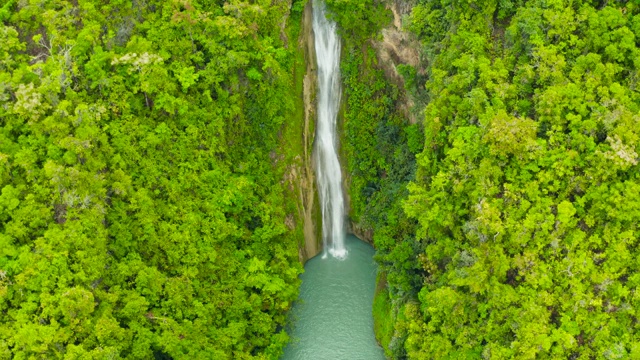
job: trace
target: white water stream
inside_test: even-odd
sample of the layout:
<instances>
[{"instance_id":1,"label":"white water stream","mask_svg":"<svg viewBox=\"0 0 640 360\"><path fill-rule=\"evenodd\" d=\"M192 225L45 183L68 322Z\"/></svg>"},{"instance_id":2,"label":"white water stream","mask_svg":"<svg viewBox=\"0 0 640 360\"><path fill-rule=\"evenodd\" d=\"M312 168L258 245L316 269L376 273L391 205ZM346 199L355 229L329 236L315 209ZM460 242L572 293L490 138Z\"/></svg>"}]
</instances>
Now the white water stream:
<instances>
[{"instance_id":1,"label":"white water stream","mask_svg":"<svg viewBox=\"0 0 640 360\"><path fill-rule=\"evenodd\" d=\"M340 102L341 93L340 74L339 68L340 62L340 40L336 31L336 23L326 18L326 6L322 0L314 0L313 25L318 72L318 97L317 112L318 116L315 146L317 179L322 215L324 258L329 253L334 257L342 259L346 257L344 220L345 216L341 169L337 154L338 142L336 131L336 123Z\"/></svg>"},{"instance_id":2,"label":"white water stream","mask_svg":"<svg viewBox=\"0 0 640 360\"><path fill-rule=\"evenodd\" d=\"M318 69L318 87L317 120L315 144L315 155L318 189L322 213L324 250L322 258L314 257L305 264L305 273L301 275L300 298L294 304L290 314L290 329L286 330L292 337L284 352L282 360L316 360L353 359L380 360L385 358L384 351L376 342L372 312L377 266L373 258L375 251L371 246L351 235L347 236L345 226L345 208L342 187L342 177L338 154L337 118L341 94L339 65L340 57L340 40L336 32L336 24L326 19L326 8L323 0L313 0L313 26Z\"/></svg>"}]
</instances>

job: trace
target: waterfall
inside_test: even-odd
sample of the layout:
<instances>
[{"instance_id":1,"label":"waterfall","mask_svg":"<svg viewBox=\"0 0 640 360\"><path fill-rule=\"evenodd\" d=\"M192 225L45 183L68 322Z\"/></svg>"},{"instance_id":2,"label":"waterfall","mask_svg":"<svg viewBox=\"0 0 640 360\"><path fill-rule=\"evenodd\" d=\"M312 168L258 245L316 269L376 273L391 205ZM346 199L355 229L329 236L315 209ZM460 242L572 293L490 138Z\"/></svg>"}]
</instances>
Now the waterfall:
<instances>
[{"instance_id":1,"label":"waterfall","mask_svg":"<svg viewBox=\"0 0 640 360\"><path fill-rule=\"evenodd\" d=\"M313 26L318 73L318 85L317 124L315 146L317 179L322 216L322 233L325 258L328 253L337 258L346 258L344 219L345 216L341 169L337 153L338 141L336 130L336 123L340 102L341 93L339 63L340 59L340 40L336 31L336 23L326 18L326 6L322 0L314 0L313 7Z\"/></svg>"}]
</instances>

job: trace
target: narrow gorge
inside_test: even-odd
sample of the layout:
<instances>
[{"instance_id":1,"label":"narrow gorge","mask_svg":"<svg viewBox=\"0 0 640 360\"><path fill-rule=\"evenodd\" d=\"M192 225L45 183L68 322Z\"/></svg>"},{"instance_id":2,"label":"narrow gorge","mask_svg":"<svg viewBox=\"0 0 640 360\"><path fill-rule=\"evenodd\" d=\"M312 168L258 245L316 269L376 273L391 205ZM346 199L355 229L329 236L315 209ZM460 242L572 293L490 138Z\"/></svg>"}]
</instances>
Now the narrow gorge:
<instances>
[{"instance_id":1,"label":"narrow gorge","mask_svg":"<svg viewBox=\"0 0 640 360\"><path fill-rule=\"evenodd\" d=\"M384 359L383 350L375 340L372 310L377 267L373 259L374 249L368 244L352 235L346 235L346 216L343 189L342 167L339 160L339 138L338 115L341 97L340 55L341 45L336 23L328 18L326 6L322 0L314 0L313 5L313 30L317 69L317 121L315 143L314 147L318 189L322 218L323 254L306 261L305 272L301 277L300 295L289 316L291 320L289 331L292 339L285 349L283 360L326 359Z\"/></svg>"}]
</instances>

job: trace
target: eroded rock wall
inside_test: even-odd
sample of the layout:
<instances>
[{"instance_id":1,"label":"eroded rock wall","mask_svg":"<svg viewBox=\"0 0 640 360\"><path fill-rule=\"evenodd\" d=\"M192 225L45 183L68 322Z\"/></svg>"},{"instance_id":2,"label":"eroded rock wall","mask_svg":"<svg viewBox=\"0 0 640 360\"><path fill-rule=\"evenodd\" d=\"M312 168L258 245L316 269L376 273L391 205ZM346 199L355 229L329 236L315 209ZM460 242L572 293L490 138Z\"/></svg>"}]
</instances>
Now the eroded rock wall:
<instances>
[{"instance_id":1,"label":"eroded rock wall","mask_svg":"<svg viewBox=\"0 0 640 360\"><path fill-rule=\"evenodd\" d=\"M388 2L387 7L393 14L393 23L381 30L382 39L379 41L373 41L373 45L376 50L376 54L378 58L378 63L384 69L386 78L391 82L397 85L399 89L405 88L405 80L398 70L398 65L409 65L416 69L418 74L423 75L425 68L419 52L420 46L418 42L413 35L403 30L403 19L410 14L413 4L412 2L396 0ZM404 90L400 99L397 104L399 110L413 125L419 120L416 112L412 111L416 104L415 99Z\"/></svg>"},{"instance_id":2,"label":"eroded rock wall","mask_svg":"<svg viewBox=\"0 0 640 360\"><path fill-rule=\"evenodd\" d=\"M301 226L303 239L299 242L299 258L302 264L322 251L320 213L316 185L313 151L313 144L315 136L316 108L316 64L312 23L312 11L311 2L307 2L303 12L300 36L297 45L304 59L304 72L301 76L302 88L301 92L303 112L303 121L296 125L300 128L294 130L293 136L300 136L296 141L302 141L301 147L302 151L297 155L292 163L286 176L286 180L289 184L289 188L294 194L297 212L294 217L300 224L296 224L295 219L290 227Z\"/></svg>"}]
</instances>

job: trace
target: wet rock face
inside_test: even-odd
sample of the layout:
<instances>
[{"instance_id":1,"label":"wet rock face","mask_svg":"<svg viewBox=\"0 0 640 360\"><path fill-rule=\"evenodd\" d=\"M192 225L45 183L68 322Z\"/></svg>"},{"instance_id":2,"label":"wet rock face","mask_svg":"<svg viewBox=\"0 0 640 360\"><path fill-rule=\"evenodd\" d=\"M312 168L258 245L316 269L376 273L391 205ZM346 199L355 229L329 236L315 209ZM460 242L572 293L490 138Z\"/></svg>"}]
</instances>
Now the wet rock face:
<instances>
[{"instance_id":1,"label":"wet rock face","mask_svg":"<svg viewBox=\"0 0 640 360\"><path fill-rule=\"evenodd\" d=\"M404 79L397 69L398 64L409 65L415 68L418 74L423 75L425 67L421 60L420 54L418 50L420 47L416 39L410 34L402 30L402 19L409 14L413 5L411 2L395 1L387 6L393 12L393 24L381 30L382 41L374 41L373 45L375 47L379 63L384 70L386 78L401 89L404 89ZM417 122L418 118L411 110L415 105L415 101L408 94L404 94L400 99L397 105L402 114L406 116L412 124Z\"/></svg>"},{"instance_id":2,"label":"wet rock face","mask_svg":"<svg viewBox=\"0 0 640 360\"><path fill-rule=\"evenodd\" d=\"M298 208L303 222L304 243L299 252L299 258L302 263L322 252L321 241L321 235L319 231L321 224L317 223L319 208L316 185L315 172L315 165L313 161L313 145L315 134L316 110L315 112L317 78L316 73L317 69L314 42L314 36L312 28L312 7L310 1L305 6L303 18L302 33L299 45L304 52L304 56L306 63L306 71L303 81L304 123L302 134L304 149L301 166L296 175L300 191Z\"/></svg>"},{"instance_id":3,"label":"wet rock face","mask_svg":"<svg viewBox=\"0 0 640 360\"><path fill-rule=\"evenodd\" d=\"M373 236L373 230L365 228L356 223L352 222L349 222L349 232L353 234L360 239L372 245L374 245Z\"/></svg>"},{"instance_id":4,"label":"wet rock face","mask_svg":"<svg viewBox=\"0 0 640 360\"><path fill-rule=\"evenodd\" d=\"M297 39L287 39L289 46L295 46L299 56L304 60L304 68L294 76L295 86L301 90L296 96L300 97L296 103L300 118L296 118L285 125L289 127L286 133L288 146L295 147L287 150L294 155L289 161L283 180L288 193L288 200L295 202L295 211L288 214L285 220L285 224L289 230L294 232L299 236L298 249L299 260L302 264L322 251L320 227L321 223L319 216L320 211L317 193L313 146L315 138L317 69L312 26L312 13L311 2L307 2L300 24L301 30Z\"/></svg>"}]
</instances>

